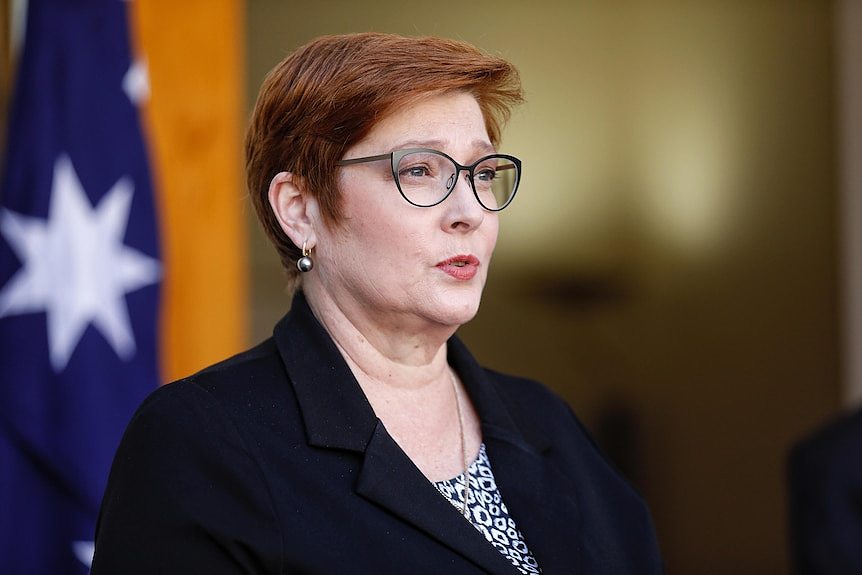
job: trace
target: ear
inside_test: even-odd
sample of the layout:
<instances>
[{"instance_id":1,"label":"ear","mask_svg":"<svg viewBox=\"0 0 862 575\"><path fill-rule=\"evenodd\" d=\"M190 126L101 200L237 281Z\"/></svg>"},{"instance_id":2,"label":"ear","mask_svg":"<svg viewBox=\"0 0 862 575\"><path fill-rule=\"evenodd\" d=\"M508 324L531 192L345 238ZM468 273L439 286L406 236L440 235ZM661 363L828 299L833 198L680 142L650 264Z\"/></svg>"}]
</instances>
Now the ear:
<instances>
[{"instance_id":1,"label":"ear","mask_svg":"<svg viewBox=\"0 0 862 575\"><path fill-rule=\"evenodd\" d=\"M268 192L268 199L271 207L282 229L295 245L302 247L304 242L308 243L309 247L313 247L316 243L316 237L314 232L313 205L316 201L304 191L300 178L289 172L280 172L271 181Z\"/></svg>"}]
</instances>

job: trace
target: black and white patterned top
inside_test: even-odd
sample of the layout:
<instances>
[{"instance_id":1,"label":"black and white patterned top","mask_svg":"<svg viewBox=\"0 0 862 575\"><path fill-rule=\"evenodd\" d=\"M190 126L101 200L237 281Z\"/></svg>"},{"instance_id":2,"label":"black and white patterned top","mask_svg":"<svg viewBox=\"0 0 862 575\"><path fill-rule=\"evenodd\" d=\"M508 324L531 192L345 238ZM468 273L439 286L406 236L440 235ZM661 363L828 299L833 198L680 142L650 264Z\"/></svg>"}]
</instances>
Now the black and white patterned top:
<instances>
[{"instance_id":1,"label":"black and white patterned top","mask_svg":"<svg viewBox=\"0 0 862 575\"><path fill-rule=\"evenodd\" d=\"M512 519L497 487L487 454L484 443L480 447L478 458L470 465L470 497L468 503L470 521L499 552L503 555L524 575L540 574L541 570L527 546L523 536ZM463 508L464 494L464 473L454 478L434 483L438 490L461 512Z\"/></svg>"}]
</instances>

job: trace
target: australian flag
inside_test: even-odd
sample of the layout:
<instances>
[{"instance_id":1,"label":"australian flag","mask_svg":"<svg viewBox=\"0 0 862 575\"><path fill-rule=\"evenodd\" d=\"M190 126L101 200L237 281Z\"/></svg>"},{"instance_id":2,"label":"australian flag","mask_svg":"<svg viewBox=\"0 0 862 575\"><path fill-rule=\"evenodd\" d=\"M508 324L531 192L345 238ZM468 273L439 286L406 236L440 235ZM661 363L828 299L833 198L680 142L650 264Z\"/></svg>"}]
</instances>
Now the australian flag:
<instances>
[{"instance_id":1,"label":"australian flag","mask_svg":"<svg viewBox=\"0 0 862 575\"><path fill-rule=\"evenodd\" d=\"M118 0L29 0L24 41L18 63L0 179L0 574L59 575L87 573L92 554L94 526L112 458L128 419L145 395L158 385L156 330L158 296L161 273L152 187L138 109L147 92L146 72L131 51L128 18L129 3Z\"/></svg>"}]
</instances>

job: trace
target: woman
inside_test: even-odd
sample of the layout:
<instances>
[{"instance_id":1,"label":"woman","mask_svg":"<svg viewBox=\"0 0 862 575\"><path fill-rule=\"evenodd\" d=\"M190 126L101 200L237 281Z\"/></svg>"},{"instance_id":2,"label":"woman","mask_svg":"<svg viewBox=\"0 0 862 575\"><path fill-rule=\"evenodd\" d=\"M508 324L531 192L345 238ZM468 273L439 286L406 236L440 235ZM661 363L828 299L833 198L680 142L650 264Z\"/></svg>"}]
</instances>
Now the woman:
<instances>
[{"instance_id":1,"label":"woman","mask_svg":"<svg viewBox=\"0 0 862 575\"><path fill-rule=\"evenodd\" d=\"M657 573L662 569L650 520L643 502L605 461L567 406L537 383L483 370L453 333L477 313L498 230L498 212L514 198L520 177L520 161L497 152L501 125L522 95L514 67L461 42L374 34L321 37L291 54L267 76L254 111L246 143L249 190L260 218L292 279L300 285L289 313L275 328L273 337L253 349L154 393L136 413L117 454L101 512L93 573L434 573Z\"/></svg>"}]
</instances>

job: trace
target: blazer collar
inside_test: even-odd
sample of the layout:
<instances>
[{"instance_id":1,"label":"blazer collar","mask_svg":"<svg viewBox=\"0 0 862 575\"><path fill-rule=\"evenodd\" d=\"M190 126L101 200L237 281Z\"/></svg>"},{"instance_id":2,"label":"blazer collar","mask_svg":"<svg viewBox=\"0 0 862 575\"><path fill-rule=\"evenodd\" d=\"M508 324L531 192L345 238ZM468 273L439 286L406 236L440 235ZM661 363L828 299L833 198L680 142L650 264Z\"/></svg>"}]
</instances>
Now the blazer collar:
<instances>
[{"instance_id":1,"label":"blazer collar","mask_svg":"<svg viewBox=\"0 0 862 575\"><path fill-rule=\"evenodd\" d=\"M356 484L357 494L382 506L471 560L489 573L519 573L500 553L443 498L386 431L335 344L312 312L301 291L294 298L290 313L277 324L274 331L275 340L295 391L309 443L317 447L349 450L364 454L363 465ZM456 336L448 341L448 361L460 376L482 422L483 437L499 487L512 514L545 572L579 573L578 565L572 562L580 553L571 554L573 528L579 529L580 516L574 499L564 494L572 492L565 479L546 465L540 455L550 447L549 439L538 434L526 435L519 428L489 377Z\"/></svg>"},{"instance_id":2,"label":"blazer collar","mask_svg":"<svg viewBox=\"0 0 862 575\"><path fill-rule=\"evenodd\" d=\"M274 337L296 394L309 442L312 446L343 449L363 452L377 424L377 418L370 404L334 342L311 311L303 294L300 290L294 297L290 312L274 328Z\"/></svg>"}]
</instances>

